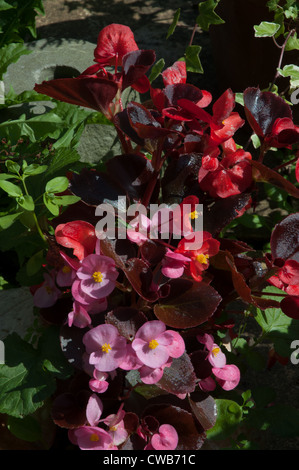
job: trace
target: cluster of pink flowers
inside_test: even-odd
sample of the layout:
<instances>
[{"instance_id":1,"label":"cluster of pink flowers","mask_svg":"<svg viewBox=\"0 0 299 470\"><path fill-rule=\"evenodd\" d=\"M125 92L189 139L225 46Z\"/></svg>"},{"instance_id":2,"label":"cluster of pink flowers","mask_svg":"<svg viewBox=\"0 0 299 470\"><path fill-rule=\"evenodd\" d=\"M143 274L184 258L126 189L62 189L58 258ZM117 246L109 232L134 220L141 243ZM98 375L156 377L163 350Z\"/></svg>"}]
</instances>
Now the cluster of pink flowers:
<instances>
[{"instance_id":1,"label":"cluster of pink flowers","mask_svg":"<svg viewBox=\"0 0 299 470\"><path fill-rule=\"evenodd\" d=\"M208 352L207 359L212 367L211 370L212 374L206 378L200 380L199 387L206 392L215 390L216 386L216 382L225 390L228 391L234 389L238 384L240 380L240 369L234 364L227 364L225 355L219 346L215 343L212 335L206 333L202 335L197 335L198 341L203 344L206 351ZM216 381L215 383L214 377Z\"/></svg>"},{"instance_id":2,"label":"cluster of pink flowers","mask_svg":"<svg viewBox=\"0 0 299 470\"><path fill-rule=\"evenodd\" d=\"M72 443L76 445L82 450L118 450L118 447L126 441L128 434L125 428L124 420L126 415L122 405L116 414L112 414L101 420L103 409L103 404L100 398L95 394L90 396L86 409L86 418L87 424L78 428L69 430L69 438ZM162 424L156 431L147 436L147 432L140 425L136 433L147 442L143 450L172 450L176 449L178 442L178 435L174 427L168 424ZM99 427L100 424L105 427Z\"/></svg>"}]
</instances>

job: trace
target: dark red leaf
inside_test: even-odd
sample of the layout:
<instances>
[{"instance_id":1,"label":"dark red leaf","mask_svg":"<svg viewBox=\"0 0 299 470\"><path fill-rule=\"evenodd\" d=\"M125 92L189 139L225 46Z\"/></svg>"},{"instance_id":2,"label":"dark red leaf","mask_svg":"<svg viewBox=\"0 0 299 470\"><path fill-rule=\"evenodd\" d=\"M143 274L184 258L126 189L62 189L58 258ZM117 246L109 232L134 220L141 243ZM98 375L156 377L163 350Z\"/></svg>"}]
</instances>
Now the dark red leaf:
<instances>
[{"instance_id":1,"label":"dark red leaf","mask_svg":"<svg viewBox=\"0 0 299 470\"><path fill-rule=\"evenodd\" d=\"M197 326L205 322L213 315L222 299L221 297L215 289L209 285L203 282L199 283L190 281L190 283L187 283L184 290L180 291L181 284L183 280L174 280L170 281L171 291L170 295L159 303L155 305L154 310L155 314L159 320L163 321L168 326L176 328L189 328ZM177 295L174 294L177 290Z\"/></svg>"},{"instance_id":2,"label":"dark red leaf","mask_svg":"<svg viewBox=\"0 0 299 470\"><path fill-rule=\"evenodd\" d=\"M271 92L263 92L258 88L251 87L246 89L243 94L244 98L244 107L246 116L249 123L254 132L260 137L264 137L268 134L270 134L274 123L277 119L286 117L292 119L292 113L290 107L283 99Z\"/></svg>"},{"instance_id":3,"label":"dark red leaf","mask_svg":"<svg viewBox=\"0 0 299 470\"><path fill-rule=\"evenodd\" d=\"M146 316L141 312L134 308L128 307L117 307L117 308L108 313L106 317L106 323L112 324L118 329L119 333L123 336L129 341L133 340L137 331L147 320Z\"/></svg>"},{"instance_id":4,"label":"dark red leaf","mask_svg":"<svg viewBox=\"0 0 299 470\"><path fill-rule=\"evenodd\" d=\"M182 356L173 360L171 366L164 368L163 376L160 380L156 385L162 389L168 392L176 395L181 394L190 393L194 391L196 384L196 378L193 367L192 363L188 355L184 352Z\"/></svg>"},{"instance_id":5,"label":"dark red leaf","mask_svg":"<svg viewBox=\"0 0 299 470\"><path fill-rule=\"evenodd\" d=\"M294 213L286 217L279 223L273 229L270 241L272 258L275 262L275 259L281 259L286 260L289 258L294 258L294 255L299 252L299 213Z\"/></svg>"},{"instance_id":6,"label":"dark red leaf","mask_svg":"<svg viewBox=\"0 0 299 470\"><path fill-rule=\"evenodd\" d=\"M253 177L256 181L261 182L266 182L272 184L285 191L293 197L299 198L299 189L295 186L292 183L277 172L269 168L260 162L253 160L249 161L253 167Z\"/></svg>"},{"instance_id":7,"label":"dark red leaf","mask_svg":"<svg viewBox=\"0 0 299 470\"><path fill-rule=\"evenodd\" d=\"M108 109L118 90L118 87L116 83L110 80L99 78L83 77L71 78L64 78L47 81L35 85L34 90L38 92L64 102L94 109L103 113L103 114L107 114Z\"/></svg>"},{"instance_id":8,"label":"dark red leaf","mask_svg":"<svg viewBox=\"0 0 299 470\"><path fill-rule=\"evenodd\" d=\"M123 73L122 90L134 84L143 78L143 77L155 61L156 56L154 50L136 50L131 52L130 52L123 57Z\"/></svg>"},{"instance_id":9,"label":"dark red leaf","mask_svg":"<svg viewBox=\"0 0 299 470\"><path fill-rule=\"evenodd\" d=\"M214 426L216 422L217 414L216 402L212 396L199 390L200 391L193 392L189 397L189 402L192 410L194 414L203 428L204 430L208 430Z\"/></svg>"},{"instance_id":10,"label":"dark red leaf","mask_svg":"<svg viewBox=\"0 0 299 470\"><path fill-rule=\"evenodd\" d=\"M87 420L86 417L86 408L90 393L86 391L82 391L75 394L68 392L64 393L55 398L52 407L52 416L54 423L60 427L69 429L73 429L85 425Z\"/></svg>"},{"instance_id":11,"label":"dark red leaf","mask_svg":"<svg viewBox=\"0 0 299 470\"><path fill-rule=\"evenodd\" d=\"M299 320L299 297L297 296L287 296L281 301L280 306L285 315L293 319Z\"/></svg>"}]
</instances>

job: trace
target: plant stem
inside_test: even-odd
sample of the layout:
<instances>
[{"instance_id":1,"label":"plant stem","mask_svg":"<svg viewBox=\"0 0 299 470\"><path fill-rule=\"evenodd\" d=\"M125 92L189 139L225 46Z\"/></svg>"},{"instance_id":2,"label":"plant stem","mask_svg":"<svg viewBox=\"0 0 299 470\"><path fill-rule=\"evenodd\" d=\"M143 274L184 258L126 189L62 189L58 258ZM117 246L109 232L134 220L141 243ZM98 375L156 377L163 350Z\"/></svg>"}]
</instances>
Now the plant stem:
<instances>
[{"instance_id":1,"label":"plant stem","mask_svg":"<svg viewBox=\"0 0 299 470\"><path fill-rule=\"evenodd\" d=\"M33 212L33 216L37 230L40 236L45 243L47 243L47 240L41 229L36 215L34 211ZM29 191L28 193L27 187L25 182L25 178L23 178L19 175L22 181L25 192L28 197L29 195Z\"/></svg>"},{"instance_id":2,"label":"plant stem","mask_svg":"<svg viewBox=\"0 0 299 470\"><path fill-rule=\"evenodd\" d=\"M275 42L276 46L281 48L281 51L278 64L274 78L268 90L271 91L276 81L280 74L279 75L278 69L282 68L281 67L282 62L286 46L289 39L295 33L295 29L292 29L288 34L282 46L278 46L278 45L275 40Z\"/></svg>"}]
</instances>

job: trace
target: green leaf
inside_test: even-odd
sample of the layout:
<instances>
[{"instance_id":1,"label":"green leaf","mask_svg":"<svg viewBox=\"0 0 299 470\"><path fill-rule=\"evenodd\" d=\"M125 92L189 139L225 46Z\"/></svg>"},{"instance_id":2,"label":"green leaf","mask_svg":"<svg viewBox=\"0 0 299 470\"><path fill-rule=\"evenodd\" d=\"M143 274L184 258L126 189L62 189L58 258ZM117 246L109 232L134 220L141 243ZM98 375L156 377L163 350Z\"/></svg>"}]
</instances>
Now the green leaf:
<instances>
[{"instance_id":1,"label":"green leaf","mask_svg":"<svg viewBox=\"0 0 299 470\"><path fill-rule=\"evenodd\" d=\"M33 199L30 195L25 195L17 198L17 202L19 205L20 206L27 211L34 211L35 207L35 205Z\"/></svg>"},{"instance_id":2,"label":"green leaf","mask_svg":"<svg viewBox=\"0 0 299 470\"><path fill-rule=\"evenodd\" d=\"M5 364L0 366L0 412L18 418L31 415L39 408L43 405L45 400L51 396L56 390L56 377L64 380L72 374L73 369L64 356L61 349L59 341L59 332L57 327L48 327L41 336L37 349L14 333L13 333L4 340L5 348Z\"/></svg>"},{"instance_id":3,"label":"green leaf","mask_svg":"<svg viewBox=\"0 0 299 470\"><path fill-rule=\"evenodd\" d=\"M9 65L13 63L17 62L20 57L25 54L29 54L33 51L28 50L23 44L17 43L12 43L4 46L0 48L0 80L6 72Z\"/></svg>"},{"instance_id":4,"label":"green leaf","mask_svg":"<svg viewBox=\"0 0 299 470\"><path fill-rule=\"evenodd\" d=\"M71 364L67 360L64 355L61 348L60 341L60 328L55 326L50 326L45 329L43 334L40 339L38 347L39 355L43 358L43 369L48 371L52 374L57 378L63 380L67 379L72 375L74 370Z\"/></svg>"},{"instance_id":5,"label":"green leaf","mask_svg":"<svg viewBox=\"0 0 299 470\"><path fill-rule=\"evenodd\" d=\"M11 160L6 160L5 163L6 166L8 171L11 173L19 174L20 170L20 165L19 165L15 162Z\"/></svg>"},{"instance_id":6,"label":"green leaf","mask_svg":"<svg viewBox=\"0 0 299 470\"><path fill-rule=\"evenodd\" d=\"M64 168L69 168L80 159L79 153L74 149L65 148L61 148L56 151L49 164L45 177L49 178L50 177L58 174L63 171L64 174Z\"/></svg>"},{"instance_id":7,"label":"green leaf","mask_svg":"<svg viewBox=\"0 0 299 470\"><path fill-rule=\"evenodd\" d=\"M287 51L295 50L299 50L299 39L297 37L297 33L295 32L296 33L292 36L290 36L287 42L285 49Z\"/></svg>"},{"instance_id":8,"label":"green leaf","mask_svg":"<svg viewBox=\"0 0 299 470\"><path fill-rule=\"evenodd\" d=\"M0 11L9 10L7 9L15 8L14 6L6 2L4 1L6 0L0 0Z\"/></svg>"},{"instance_id":9,"label":"green leaf","mask_svg":"<svg viewBox=\"0 0 299 470\"><path fill-rule=\"evenodd\" d=\"M149 80L151 84L158 76L159 76L163 69L165 65L165 60L162 58L155 63L151 70L151 72L149 76Z\"/></svg>"},{"instance_id":10,"label":"green leaf","mask_svg":"<svg viewBox=\"0 0 299 470\"><path fill-rule=\"evenodd\" d=\"M43 201L45 205L52 215L57 216L59 215L59 206L52 202L52 199L46 192L43 196Z\"/></svg>"},{"instance_id":11,"label":"green leaf","mask_svg":"<svg viewBox=\"0 0 299 470\"><path fill-rule=\"evenodd\" d=\"M219 0L205 0L207 1L200 2L198 6L199 12L198 17L197 15L196 21L199 27L204 31L208 31L211 25L213 25L222 24L226 22L218 16L214 11L217 6L219 2Z\"/></svg>"},{"instance_id":12,"label":"green leaf","mask_svg":"<svg viewBox=\"0 0 299 470\"><path fill-rule=\"evenodd\" d=\"M3 216L0 217L0 229L5 230L9 228L18 218L23 213L21 212L15 212L15 213Z\"/></svg>"},{"instance_id":13,"label":"green leaf","mask_svg":"<svg viewBox=\"0 0 299 470\"><path fill-rule=\"evenodd\" d=\"M231 435L235 431L242 419L242 408L239 404L232 400L222 399L215 399L216 404L217 408L217 418L216 423L213 428L209 429L206 431L208 439L225 439Z\"/></svg>"},{"instance_id":14,"label":"green leaf","mask_svg":"<svg viewBox=\"0 0 299 470\"><path fill-rule=\"evenodd\" d=\"M40 250L31 257L30 258L27 262L26 265L26 271L28 276L32 276L34 275L41 269L43 260L44 260L44 250Z\"/></svg>"},{"instance_id":15,"label":"green leaf","mask_svg":"<svg viewBox=\"0 0 299 470\"><path fill-rule=\"evenodd\" d=\"M277 69L280 75L284 77L290 77L290 84L292 89L298 88L299 86L299 66L293 64L289 64L284 66L283 69L277 68L279 69Z\"/></svg>"},{"instance_id":16,"label":"green leaf","mask_svg":"<svg viewBox=\"0 0 299 470\"><path fill-rule=\"evenodd\" d=\"M281 26L280 24L263 21L258 25L254 25L255 35L255 37L270 37L275 36L275 35L279 30Z\"/></svg>"},{"instance_id":17,"label":"green leaf","mask_svg":"<svg viewBox=\"0 0 299 470\"><path fill-rule=\"evenodd\" d=\"M22 441L32 442L36 441L40 439L42 434L40 425L37 420L30 416L25 416L24 418L20 418L9 416L7 422L7 427L11 433L19 439L24 440Z\"/></svg>"},{"instance_id":18,"label":"green leaf","mask_svg":"<svg viewBox=\"0 0 299 470\"><path fill-rule=\"evenodd\" d=\"M185 53L186 67L187 71L195 73L202 73L204 72L199 58L199 54L202 48L198 45L192 45L187 47Z\"/></svg>"},{"instance_id":19,"label":"green leaf","mask_svg":"<svg viewBox=\"0 0 299 470\"><path fill-rule=\"evenodd\" d=\"M67 206L75 203L79 201L80 201L80 197L72 195L67 195L63 196L55 196L52 201L53 203L58 205L59 206Z\"/></svg>"},{"instance_id":20,"label":"green leaf","mask_svg":"<svg viewBox=\"0 0 299 470\"><path fill-rule=\"evenodd\" d=\"M255 319L262 329L263 335L268 341L272 342L277 353L284 357L289 357L291 353L290 345L294 339L298 339L299 335L299 322L290 318L283 313L281 309L276 308L261 310L256 308ZM271 293L275 293L282 294L281 290L273 286L269 286L262 291L268 295L263 295L263 298L270 298L278 300L276 295L271 297Z\"/></svg>"},{"instance_id":21,"label":"green leaf","mask_svg":"<svg viewBox=\"0 0 299 470\"><path fill-rule=\"evenodd\" d=\"M47 170L48 166L48 165L30 164L24 168L23 175L28 176L32 176L37 175L43 173Z\"/></svg>"},{"instance_id":22,"label":"green leaf","mask_svg":"<svg viewBox=\"0 0 299 470\"><path fill-rule=\"evenodd\" d=\"M18 186L17 185L5 180L0 180L0 188L2 189L10 195L10 196L15 197L19 197L23 195L21 188Z\"/></svg>"},{"instance_id":23,"label":"green leaf","mask_svg":"<svg viewBox=\"0 0 299 470\"><path fill-rule=\"evenodd\" d=\"M46 185L45 191L48 193L59 193L64 191L68 188L69 182L68 178L66 177L60 176L62 177L56 177L50 180Z\"/></svg>"},{"instance_id":24,"label":"green leaf","mask_svg":"<svg viewBox=\"0 0 299 470\"><path fill-rule=\"evenodd\" d=\"M41 358L37 350L34 349L32 345L21 339L16 333L13 333L4 340L5 348L5 364L0 366L0 412L19 418L33 413L43 405L45 399L49 397L56 390L56 383L53 376L42 368Z\"/></svg>"},{"instance_id":25,"label":"green leaf","mask_svg":"<svg viewBox=\"0 0 299 470\"><path fill-rule=\"evenodd\" d=\"M176 12L173 19L172 23L169 28L167 34L166 39L168 39L174 32L178 22L180 15L181 9L179 8Z\"/></svg>"}]
</instances>

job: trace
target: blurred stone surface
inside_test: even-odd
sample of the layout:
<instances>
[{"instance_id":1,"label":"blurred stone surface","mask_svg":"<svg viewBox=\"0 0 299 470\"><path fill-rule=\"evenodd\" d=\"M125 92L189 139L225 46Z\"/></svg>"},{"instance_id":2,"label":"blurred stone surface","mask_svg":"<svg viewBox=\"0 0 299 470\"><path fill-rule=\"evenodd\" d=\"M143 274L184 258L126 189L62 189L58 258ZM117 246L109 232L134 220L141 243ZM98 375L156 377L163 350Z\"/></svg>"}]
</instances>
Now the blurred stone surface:
<instances>
[{"instance_id":1,"label":"blurred stone surface","mask_svg":"<svg viewBox=\"0 0 299 470\"><path fill-rule=\"evenodd\" d=\"M22 287L20 288L14 288L0 291L0 340L4 339L11 333L16 332L20 337L24 338L27 332L28 328L32 327L35 317L33 311L33 297L28 288L26 287Z\"/></svg>"}]
</instances>

